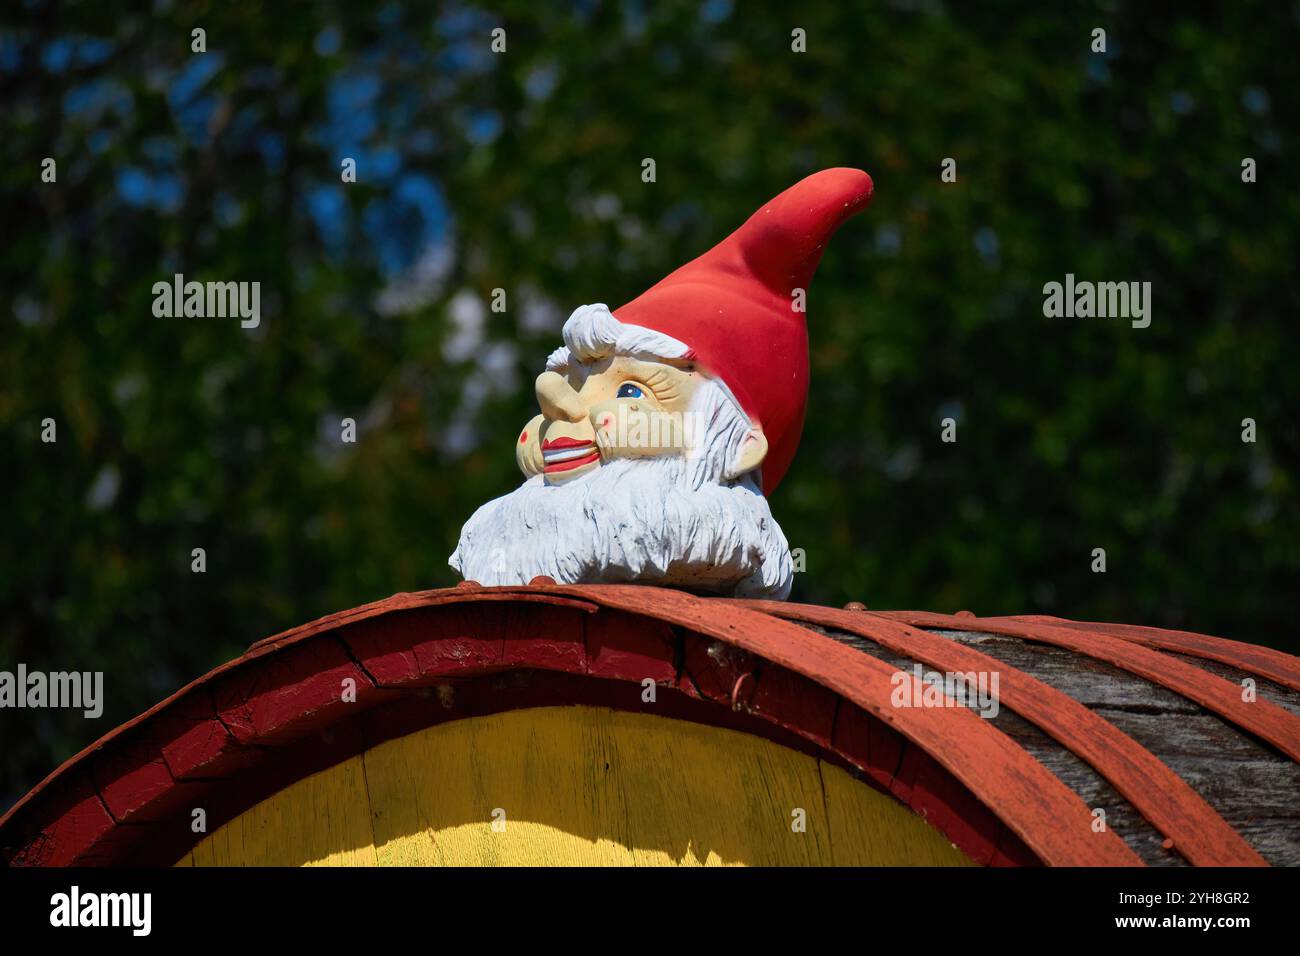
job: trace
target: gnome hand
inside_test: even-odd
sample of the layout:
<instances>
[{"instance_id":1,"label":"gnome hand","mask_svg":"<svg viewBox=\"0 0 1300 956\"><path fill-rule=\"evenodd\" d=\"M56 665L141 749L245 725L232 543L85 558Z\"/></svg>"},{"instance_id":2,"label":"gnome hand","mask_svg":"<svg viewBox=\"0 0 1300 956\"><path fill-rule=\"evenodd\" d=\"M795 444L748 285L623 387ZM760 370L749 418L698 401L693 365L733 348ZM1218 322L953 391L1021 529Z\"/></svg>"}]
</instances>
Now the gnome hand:
<instances>
[{"instance_id":1,"label":"gnome hand","mask_svg":"<svg viewBox=\"0 0 1300 956\"><path fill-rule=\"evenodd\" d=\"M521 433L516 444L516 463L527 479L543 472L544 462L540 445L540 435L544 417L539 414L530 420Z\"/></svg>"}]
</instances>

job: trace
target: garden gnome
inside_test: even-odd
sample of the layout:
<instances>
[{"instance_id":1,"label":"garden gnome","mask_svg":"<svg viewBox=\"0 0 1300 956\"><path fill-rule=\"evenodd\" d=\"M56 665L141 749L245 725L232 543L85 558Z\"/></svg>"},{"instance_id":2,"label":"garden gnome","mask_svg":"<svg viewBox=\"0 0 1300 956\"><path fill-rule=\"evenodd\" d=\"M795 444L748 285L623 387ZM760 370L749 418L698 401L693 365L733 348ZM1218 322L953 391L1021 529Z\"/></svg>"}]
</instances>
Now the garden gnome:
<instances>
[{"instance_id":1,"label":"garden gnome","mask_svg":"<svg viewBox=\"0 0 1300 956\"><path fill-rule=\"evenodd\" d=\"M670 274L639 297L612 312L602 303L576 308L563 327L564 346L552 353L535 385L540 412L516 437L516 459L527 480L517 489L480 507L465 525L450 564L466 578L484 585L524 584L541 575L560 583L650 583L725 595L786 599L794 570L788 543L766 501L784 476L798 444L807 402L809 365L805 302L810 279L833 232L871 199L872 181L864 171L839 167L814 174L774 198L717 246Z\"/></svg>"}]
</instances>

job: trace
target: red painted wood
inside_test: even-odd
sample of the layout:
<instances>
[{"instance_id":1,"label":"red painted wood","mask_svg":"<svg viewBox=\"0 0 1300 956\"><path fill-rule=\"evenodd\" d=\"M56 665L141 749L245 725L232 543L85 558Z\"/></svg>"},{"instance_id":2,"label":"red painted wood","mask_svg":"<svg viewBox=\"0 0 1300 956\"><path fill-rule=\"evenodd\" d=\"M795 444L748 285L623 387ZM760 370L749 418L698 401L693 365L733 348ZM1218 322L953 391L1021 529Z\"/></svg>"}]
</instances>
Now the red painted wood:
<instances>
[{"instance_id":1,"label":"red painted wood","mask_svg":"<svg viewBox=\"0 0 1300 956\"><path fill-rule=\"evenodd\" d=\"M325 726L354 709L367 706L384 692L376 688L359 666L354 663L337 639L315 641L309 646L293 646L261 661L259 666L224 675L214 684L213 693L219 718L239 743L272 746ZM353 682L356 701L344 700L345 679Z\"/></svg>"},{"instance_id":2,"label":"red painted wood","mask_svg":"<svg viewBox=\"0 0 1300 956\"><path fill-rule=\"evenodd\" d=\"M675 640L671 627L662 621L620 612L591 615L586 622L587 673L592 676L625 680L637 683L650 679L657 683L676 683Z\"/></svg>"},{"instance_id":3,"label":"red painted wood","mask_svg":"<svg viewBox=\"0 0 1300 956\"><path fill-rule=\"evenodd\" d=\"M81 767L71 771L47 778L41 786L48 823L38 831L28 834L17 828L0 827L0 847L15 854L10 862L14 865L43 866L72 866L86 847L92 846L117 826L95 789L88 773Z\"/></svg>"},{"instance_id":4,"label":"red painted wood","mask_svg":"<svg viewBox=\"0 0 1300 956\"><path fill-rule=\"evenodd\" d=\"M437 616L437 626L410 644L419 674L441 677L478 674L505 666L506 623L509 605L499 603L486 614L473 606L457 605L446 607Z\"/></svg>"},{"instance_id":5,"label":"red painted wood","mask_svg":"<svg viewBox=\"0 0 1300 956\"><path fill-rule=\"evenodd\" d=\"M870 762L866 769L876 776L886 789L892 789L893 780L902 764L904 750L908 745L906 739L897 731L878 719L863 712L869 721L868 734L868 745ZM841 722L845 712L849 708L841 708Z\"/></svg>"},{"instance_id":6,"label":"red painted wood","mask_svg":"<svg viewBox=\"0 0 1300 956\"><path fill-rule=\"evenodd\" d=\"M1180 777L1136 741L1074 699L1035 678L977 650L875 614L771 601L748 601L744 604L784 618L836 628L871 640L885 648L943 672L998 672L1001 703L1037 726L1092 766L1159 831L1174 839L1180 853L1193 864L1215 866L1266 865L1265 861L1234 829ZM963 618L965 630L981 630L984 620Z\"/></svg>"},{"instance_id":7,"label":"red painted wood","mask_svg":"<svg viewBox=\"0 0 1300 956\"><path fill-rule=\"evenodd\" d=\"M985 618L973 619L923 612L878 612L879 617L915 626L980 631L1005 635L1065 648L1085 656L1104 661L1182 695L1269 743L1294 761L1300 762L1300 718L1278 706L1263 700L1243 702L1240 687L1194 665L1132 642L1093 631L1042 624L1029 624L1004 618Z\"/></svg>"},{"instance_id":8,"label":"red painted wood","mask_svg":"<svg viewBox=\"0 0 1300 956\"><path fill-rule=\"evenodd\" d=\"M219 719L209 693L194 692L153 718L152 725L163 758L173 779L228 777L256 760L256 754L241 746Z\"/></svg>"},{"instance_id":9,"label":"red painted wood","mask_svg":"<svg viewBox=\"0 0 1300 956\"><path fill-rule=\"evenodd\" d=\"M750 712L763 715L829 749L832 745L837 708L841 699L837 694L788 669L768 665L759 670L752 690L743 706Z\"/></svg>"},{"instance_id":10,"label":"red painted wood","mask_svg":"<svg viewBox=\"0 0 1300 956\"><path fill-rule=\"evenodd\" d=\"M343 625L405 609L460 603L470 594L475 602L531 602L572 608L590 613L596 609L589 603L559 594L530 592L526 589L489 589L476 585L465 587L466 581L454 588L416 592L401 592L385 599L344 611L335 613L254 643L249 650L295 642L317 633L336 629Z\"/></svg>"},{"instance_id":11,"label":"red painted wood","mask_svg":"<svg viewBox=\"0 0 1300 956\"><path fill-rule=\"evenodd\" d=\"M690 688L696 689L704 698L730 706L732 691L742 674L753 673L760 661L744 650L711 638L686 642L683 654L683 680Z\"/></svg>"},{"instance_id":12,"label":"red painted wood","mask_svg":"<svg viewBox=\"0 0 1300 956\"><path fill-rule=\"evenodd\" d=\"M191 806L199 788L194 784L174 778L158 745L147 737L148 728L138 728L134 734L123 740L121 745L97 754L90 762L90 771L102 802L117 822L132 824L172 817Z\"/></svg>"},{"instance_id":13,"label":"red painted wood","mask_svg":"<svg viewBox=\"0 0 1300 956\"><path fill-rule=\"evenodd\" d=\"M509 603L500 605L504 610L504 637L502 662L505 667L524 667L578 673L588 670L588 649L585 628L595 621L595 607L590 605L568 606L551 606L535 603L516 604Z\"/></svg>"}]
</instances>

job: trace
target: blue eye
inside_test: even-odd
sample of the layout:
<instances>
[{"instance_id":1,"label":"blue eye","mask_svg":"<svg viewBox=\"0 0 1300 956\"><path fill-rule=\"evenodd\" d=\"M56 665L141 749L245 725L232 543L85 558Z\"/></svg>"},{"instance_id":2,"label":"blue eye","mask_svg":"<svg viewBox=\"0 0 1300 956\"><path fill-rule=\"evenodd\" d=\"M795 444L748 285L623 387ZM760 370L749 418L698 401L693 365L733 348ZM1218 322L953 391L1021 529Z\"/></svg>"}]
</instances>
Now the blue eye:
<instances>
[{"instance_id":1,"label":"blue eye","mask_svg":"<svg viewBox=\"0 0 1300 956\"><path fill-rule=\"evenodd\" d=\"M617 392L617 398L639 398L643 397L643 392L639 386L629 383L625 383L620 386Z\"/></svg>"}]
</instances>

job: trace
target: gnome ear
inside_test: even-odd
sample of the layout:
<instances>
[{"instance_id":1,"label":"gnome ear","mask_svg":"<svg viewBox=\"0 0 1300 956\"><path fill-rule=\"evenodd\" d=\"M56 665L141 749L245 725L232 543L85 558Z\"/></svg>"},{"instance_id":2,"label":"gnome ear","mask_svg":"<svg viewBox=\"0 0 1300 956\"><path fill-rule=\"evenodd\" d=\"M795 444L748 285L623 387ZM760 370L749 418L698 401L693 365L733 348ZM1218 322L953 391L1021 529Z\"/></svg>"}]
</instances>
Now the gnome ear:
<instances>
[{"instance_id":1,"label":"gnome ear","mask_svg":"<svg viewBox=\"0 0 1300 956\"><path fill-rule=\"evenodd\" d=\"M736 454L734 462L724 475L724 479L729 481L734 480L760 466L766 457L768 450L768 442L761 428L756 425L747 432Z\"/></svg>"}]
</instances>

